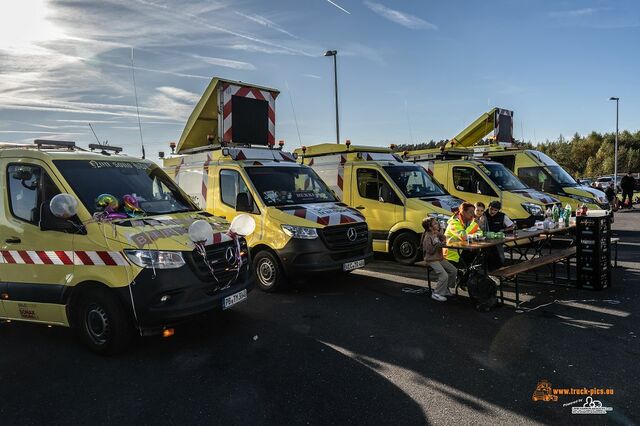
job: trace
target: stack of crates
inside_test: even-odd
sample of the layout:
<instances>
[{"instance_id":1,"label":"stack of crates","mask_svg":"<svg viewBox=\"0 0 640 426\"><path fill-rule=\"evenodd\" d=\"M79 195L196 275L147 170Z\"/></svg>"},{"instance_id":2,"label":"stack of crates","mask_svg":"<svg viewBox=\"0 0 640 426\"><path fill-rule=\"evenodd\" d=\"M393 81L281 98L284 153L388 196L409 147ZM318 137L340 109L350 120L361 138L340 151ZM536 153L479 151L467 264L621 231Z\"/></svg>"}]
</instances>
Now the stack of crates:
<instances>
[{"instance_id":1,"label":"stack of crates","mask_svg":"<svg viewBox=\"0 0 640 426\"><path fill-rule=\"evenodd\" d=\"M604 215L602 216L577 216L576 221L577 263L577 283L578 287L582 287L599 290L611 286L611 266L610 262L611 256L611 215Z\"/></svg>"}]
</instances>

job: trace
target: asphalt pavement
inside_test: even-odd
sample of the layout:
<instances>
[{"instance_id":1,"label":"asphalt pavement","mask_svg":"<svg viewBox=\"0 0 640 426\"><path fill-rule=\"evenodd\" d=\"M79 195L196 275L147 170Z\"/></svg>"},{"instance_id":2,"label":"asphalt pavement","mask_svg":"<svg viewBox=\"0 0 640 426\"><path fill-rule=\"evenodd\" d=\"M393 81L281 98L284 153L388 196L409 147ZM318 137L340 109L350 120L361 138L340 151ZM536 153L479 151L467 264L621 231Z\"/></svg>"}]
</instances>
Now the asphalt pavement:
<instances>
[{"instance_id":1,"label":"asphalt pavement","mask_svg":"<svg viewBox=\"0 0 640 426\"><path fill-rule=\"evenodd\" d=\"M425 285L422 266L402 267L381 256L364 269L342 277L322 276L283 293L267 294L255 289L246 301L229 311L179 327L171 338L151 337L137 339L128 352L114 357L99 357L88 352L70 330L15 322L0 324L0 424L347 424L598 424L633 424L639 422L640 332L640 211L617 213L614 228L621 240L612 289L596 291L545 285L525 285L526 301L519 310L507 305L488 313L477 313L464 295L441 304L430 299L427 293L412 292ZM531 401L536 385L545 378L555 388L612 388L615 394L594 396L610 411L600 415L572 414L572 407L584 406L585 395L561 395L557 401Z\"/></svg>"}]
</instances>

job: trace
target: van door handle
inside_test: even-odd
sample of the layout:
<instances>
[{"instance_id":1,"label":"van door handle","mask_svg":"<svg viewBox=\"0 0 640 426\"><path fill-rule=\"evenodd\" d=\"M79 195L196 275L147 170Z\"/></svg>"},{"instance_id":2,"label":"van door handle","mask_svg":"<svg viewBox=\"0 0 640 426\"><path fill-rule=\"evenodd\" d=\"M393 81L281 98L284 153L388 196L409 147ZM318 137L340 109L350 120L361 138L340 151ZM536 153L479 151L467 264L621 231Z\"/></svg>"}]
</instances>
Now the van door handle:
<instances>
[{"instance_id":1,"label":"van door handle","mask_svg":"<svg viewBox=\"0 0 640 426\"><path fill-rule=\"evenodd\" d=\"M365 209L365 207L363 206L356 206L356 209L361 210Z\"/></svg>"},{"instance_id":2,"label":"van door handle","mask_svg":"<svg viewBox=\"0 0 640 426\"><path fill-rule=\"evenodd\" d=\"M21 239L16 237L12 237L5 240L6 243L11 244L17 244L21 243Z\"/></svg>"}]
</instances>

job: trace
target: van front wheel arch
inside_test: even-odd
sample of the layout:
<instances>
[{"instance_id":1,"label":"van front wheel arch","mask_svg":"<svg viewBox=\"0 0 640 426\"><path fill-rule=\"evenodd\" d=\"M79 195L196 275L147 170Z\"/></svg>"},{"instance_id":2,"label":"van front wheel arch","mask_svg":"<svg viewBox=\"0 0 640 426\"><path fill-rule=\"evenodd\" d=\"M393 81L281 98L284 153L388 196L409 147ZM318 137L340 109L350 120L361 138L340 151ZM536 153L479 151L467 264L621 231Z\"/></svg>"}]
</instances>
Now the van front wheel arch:
<instances>
[{"instance_id":1,"label":"van front wheel arch","mask_svg":"<svg viewBox=\"0 0 640 426\"><path fill-rule=\"evenodd\" d=\"M134 334L134 327L125 308L118 298L110 289L99 286L91 286L83 289L75 298L72 308L75 327L84 343L94 352L103 355L114 354L123 351L129 344Z\"/></svg>"},{"instance_id":2,"label":"van front wheel arch","mask_svg":"<svg viewBox=\"0 0 640 426\"><path fill-rule=\"evenodd\" d=\"M392 245L392 254L396 262L406 265L410 265L416 262L418 258L419 248L419 238L415 233L408 231L403 231L393 238Z\"/></svg>"}]
</instances>

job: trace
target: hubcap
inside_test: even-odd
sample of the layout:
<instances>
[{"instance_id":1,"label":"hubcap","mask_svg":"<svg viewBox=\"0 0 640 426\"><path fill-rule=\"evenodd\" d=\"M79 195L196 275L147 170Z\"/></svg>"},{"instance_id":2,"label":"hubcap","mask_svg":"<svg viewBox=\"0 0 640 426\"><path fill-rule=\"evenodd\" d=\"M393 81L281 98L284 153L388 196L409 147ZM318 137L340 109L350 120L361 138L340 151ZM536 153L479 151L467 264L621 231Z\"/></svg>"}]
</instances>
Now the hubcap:
<instances>
[{"instance_id":1,"label":"hubcap","mask_svg":"<svg viewBox=\"0 0 640 426\"><path fill-rule=\"evenodd\" d=\"M404 257L408 258L412 256L414 252L413 244L407 241L405 241L401 243L400 248L400 254Z\"/></svg>"},{"instance_id":2,"label":"hubcap","mask_svg":"<svg viewBox=\"0 0 640 426\"><path fill-rule=\"evenodd\" d=\"M90 338L97 344L104 344L107 340L110 327L108 315L102 306L92 304L87 310L85 317L85 327Z\"/></svg>"},{"instance_id":3,"label":"hubcap","mask_svg":"<svg viewBox=\"0 0 640 426\"><path fill-rule=\"evenodd\" d=\"M276 276L276 269L274 263L269 259L265 258L260 261L257 269L258 271L258 277L262 285L266 287L270 287L274 284Z\"/></svg>"}]
</instances>

